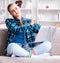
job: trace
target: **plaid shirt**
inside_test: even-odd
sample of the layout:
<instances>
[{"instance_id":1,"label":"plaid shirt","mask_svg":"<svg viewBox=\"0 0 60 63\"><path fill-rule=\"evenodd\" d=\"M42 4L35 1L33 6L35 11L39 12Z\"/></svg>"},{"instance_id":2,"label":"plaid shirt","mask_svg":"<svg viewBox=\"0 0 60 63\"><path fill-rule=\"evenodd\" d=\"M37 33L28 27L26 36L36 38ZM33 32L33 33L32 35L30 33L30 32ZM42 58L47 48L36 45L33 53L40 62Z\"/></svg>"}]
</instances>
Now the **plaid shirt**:
<instances>
[{"instance_id":1,"label":"plaid shirt","mask_svg":"<svg viewBox=\"0 0 60 63\"><path fill-rule=\"evenodd\" d=\"M34 33L38 33L39 29L40 29L40 25L36 23L33 25L30 24L30 19L29 19L22 17L22 19L23 25L19 26L18 23L19 25L19 20L18 19L14 19L10 18L6 19L6 21L5 22L8 29L8 35L7 44L11 43L12 41L13 43L13 39L16 35L21 33L24 32L24 36L23 37L25 38L23 43L35 42L33 41L35 40ZM19 42L21 40L20 38ZM32 46L32 45L33 44L29 45ZM17 43L18 43L18 42L17 41Z\"/></svg>"}]
</instances>

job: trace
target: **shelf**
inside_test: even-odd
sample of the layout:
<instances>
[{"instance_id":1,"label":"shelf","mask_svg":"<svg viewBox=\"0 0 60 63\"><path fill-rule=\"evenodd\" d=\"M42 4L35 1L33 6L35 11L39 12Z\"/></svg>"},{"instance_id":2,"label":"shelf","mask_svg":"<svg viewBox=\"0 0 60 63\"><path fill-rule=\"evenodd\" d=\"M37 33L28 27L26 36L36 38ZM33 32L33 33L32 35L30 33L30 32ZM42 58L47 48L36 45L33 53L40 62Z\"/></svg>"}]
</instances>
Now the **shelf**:
<instances>
[{"instance_id":1,"label":"shelf","mask_svg":"<svg viewBox=\"0 0 60 63\"><path fill-rule=\"evenodd\" d=\"M5 8L0 8L0 10L5 10Z\"/></svg>"},{"instance_id":2,"label":"shelf","mask_svg":"<svg viewBox=\"0 0 60 63\"><path fill-rule=\"evenodd\" d=\"M60 0L38 0L41 1L60 1Z\"/></svg>"},{"instance_id":3,"label":"shelf","mask_svg":"<svg viewBox=\"0 0 60 63\"><path fill-rule=\"evenodd\" d=\"M20 9L21 11L22 16L25 17L29 18L33 17L35 20L36 21L42 23L43 25L46 24L48 25L49 23L52 24L52 23L55 24L60 23L60 0L33 0L35 1L31 0L23 0L23 3ZM12 17L8 14L7 10L7 6L10 2L13 3L17 0L1 0L0 3L1 3L0 6L1 6L0 11L0 15L4 17L3 20L9 17ZM2 20L1 16L0 19L1 20ZM3 6L3 4L4 4L4 5Z\"/></svg>"},{"instance_id":4,"label":"shelf","mask_svg":"<svg viewBox=\"0 0 60 63\"><path fill-rule=\"evenodd\" d=\"M6 24L0 24L0 29L7 29Z\"/></svg>"},{"instance_id":5,"label":"shelf","mask_svg":"<svg viewBox=\"0 0 60 63\"><path fill-rule=\"evenodd\" d=\"M54 11L59 12L60 10L60 9L57 8L56 10L55 8L53 9L48 8L42 9L39 8L36 10L41 11L52 11L56 12Z\"/></svg>"},{"instance_id":6,"label":"shelf","mask_svg":"<svg viewBox=\"0 0 60 63\"><path fill-rule=\"evenodd\" d=\"M32 6L32 0L23 0L23 3L21 7L24 8L28 8L29 10Z\"/></svg>"},{"instance_id":7,"label":"shelf","mask_svg":"<svg viewBox=\"0 0 60 63\"><path fill-rule=\"evenodd\" d=\"M5 8L0 8L0 12L1 11L5 12Z\"/></svg>"},{"instance_id":8,"label":"shelf","mask_svg":"<svg viewBox=\"0 0 60 63\"><path fill-rule=\"evenodd\" d=\"M21 10L31 11L32 9L25 8L21 8Z\"/></svg>"},{"instance_id":9,"label":"shelf","mask_svg":"<svg viewBox=\"0 0 60 63\"><path fill-rule=\"evenodd\" d=\"M51 22L58 23L56 22L60 23L60 21L58 19L57 21L53 20L48 20L50 21L46 20L44 21L38 20L36 21L41 22Z\"/></svg>"}]
</instances>

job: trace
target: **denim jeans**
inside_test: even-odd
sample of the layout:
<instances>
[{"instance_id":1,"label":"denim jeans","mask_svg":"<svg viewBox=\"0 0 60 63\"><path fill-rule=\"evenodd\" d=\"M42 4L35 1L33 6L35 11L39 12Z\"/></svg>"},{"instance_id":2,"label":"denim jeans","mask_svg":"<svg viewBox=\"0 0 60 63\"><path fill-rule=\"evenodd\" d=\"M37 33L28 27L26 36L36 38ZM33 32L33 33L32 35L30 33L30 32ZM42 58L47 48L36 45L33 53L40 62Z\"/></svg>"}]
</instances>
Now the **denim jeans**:
<instances>
[{"instance_id":1,"label":"denim jeans","mask_svg":"<svg viewBox=\"0 0 60 63\"><path fill-rule=\"evenodd\" d=\"M7 48L7 55L11 55L12 54L16 56L28 56L29 53L28 50L29 47L26 45L26 47L22 47L22 46L15 43L10 43ZM37 45L32 49L35 51L36 55L45 54L43 53L48 53L50 51L51 47L51 43L49 41L45 41L42 43Z\"/></svg>"}]
</instances>

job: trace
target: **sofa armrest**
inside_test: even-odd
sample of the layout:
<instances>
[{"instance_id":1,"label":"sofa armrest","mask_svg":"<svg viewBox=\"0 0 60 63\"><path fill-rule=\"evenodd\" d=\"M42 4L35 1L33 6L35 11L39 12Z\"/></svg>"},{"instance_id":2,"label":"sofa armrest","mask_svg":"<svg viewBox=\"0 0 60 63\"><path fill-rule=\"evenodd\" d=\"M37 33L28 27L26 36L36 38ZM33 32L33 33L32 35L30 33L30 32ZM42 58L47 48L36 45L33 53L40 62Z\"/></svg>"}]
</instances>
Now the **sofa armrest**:
<instances>
[{"instance_id":1,"label":"sofa armrest","mask_svg":"<svg viewBox=\"0 0 60 63\"><path fill-rule=\"evenodd\" d=\"M0 55L3 55L4 54L4 50L7 38L7 29L0 29Z\"/></svg>"},{"instance_id":2,"label":"sofa armrest","mask_svg":"<svg viewBox=\"0 0 60 63\"><path fill-rule=\"evenodd\" d=\"M60 28L56 28L56 29L52 38L51 43L52 41L52 46L51 55L60 55Z\"/></svg>"}]
</instances>

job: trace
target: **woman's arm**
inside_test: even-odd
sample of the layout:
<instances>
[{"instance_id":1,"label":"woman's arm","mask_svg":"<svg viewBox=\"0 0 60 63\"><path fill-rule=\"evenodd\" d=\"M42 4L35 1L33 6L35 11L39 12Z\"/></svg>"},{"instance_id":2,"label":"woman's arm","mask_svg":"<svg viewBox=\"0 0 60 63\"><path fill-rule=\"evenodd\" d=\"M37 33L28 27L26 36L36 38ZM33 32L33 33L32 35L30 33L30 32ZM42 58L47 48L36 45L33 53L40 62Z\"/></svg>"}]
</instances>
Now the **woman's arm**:
<instances>
[{"instance_id":1,"label":"woman's arm","mask_svg":"<svg viewBox=\"0 0 60 63\"><path fill-rule=\"evenodd\" d=\"M41 26L40 24L35 23L33 19L31 19L31 25L33 29L34 33L38 33L39 30Z\"/></svg>"},{"instance_id":2,"label":"woman's arm","mask_svg":"<svg viewBox=\"0 0 60 63\"><path fill-rule=\"evenodd\" d=\"M34 26L34 32L37 33L38 33L41 26L40 24L35 23Z\"/></svg>"},{"instance_id":3,"label":"woman's arm","mask_svg":"<svg viewBox=\"0 0 60 63\"><path fill-rule=\"evenodd\" d=\"M5 24L6 22L6 25L8 28L9 29L14 33L19 33L24 31L26 27L25 25L17 26L19 25L15 22L11 20L13 19L6 19Z\"/></svg>"}]
</instances>

